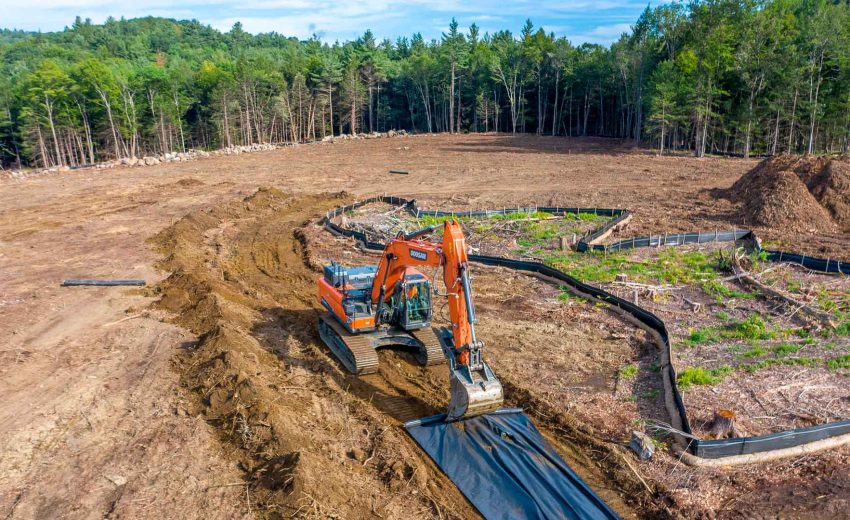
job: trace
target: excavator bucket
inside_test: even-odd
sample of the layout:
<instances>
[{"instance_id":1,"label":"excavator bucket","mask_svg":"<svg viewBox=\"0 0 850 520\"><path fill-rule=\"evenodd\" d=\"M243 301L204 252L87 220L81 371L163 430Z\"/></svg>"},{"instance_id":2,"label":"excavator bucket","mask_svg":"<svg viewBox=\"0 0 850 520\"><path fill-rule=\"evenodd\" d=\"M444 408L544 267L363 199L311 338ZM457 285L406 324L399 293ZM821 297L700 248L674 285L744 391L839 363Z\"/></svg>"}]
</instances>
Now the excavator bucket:
<instances>
[{"instance_id":1,"label":"excavator bucket","mask_svg":"<svg viewBox=\"0 0 850 520\"><path fill-rule=\"evenodd\" d=\"M502 404L504 399L502 386L488 365L482 362L480 369L474 370L467 366L452 366L450 370L450 400L447 413L447 421L454 421L486 413L498 409Z\"/></svg>"}]
</instances>

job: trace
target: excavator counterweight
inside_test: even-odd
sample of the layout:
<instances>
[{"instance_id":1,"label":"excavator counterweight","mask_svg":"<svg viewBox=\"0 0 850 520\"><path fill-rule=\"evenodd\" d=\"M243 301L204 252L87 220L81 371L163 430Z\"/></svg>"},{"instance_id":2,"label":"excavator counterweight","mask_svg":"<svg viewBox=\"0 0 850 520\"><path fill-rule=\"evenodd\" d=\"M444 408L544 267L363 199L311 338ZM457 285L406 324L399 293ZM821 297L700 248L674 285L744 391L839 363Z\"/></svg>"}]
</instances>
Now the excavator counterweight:
<instances>
[{"instance_id":1,"label":"excavator counterweight","mask_svg":"<svg viewBox=\"0 0 850 520\"><path fill-rule=\"evenodd\" d=\"M443 223L441 243L424 239L436 231L434 226L406 235L400 234L386 246L378 266L347 268L335 263L324 267L324 276L318 281L318 299L328 313L320 317L319 330L322 339L347 370L357 374L367 374L378 371L377 348L394 345L413 349L422 364L429 365L448 361L450 374L450 397L447 420L457 420L485 413L500 407L503 401L502 385L480 355L484 344L476 338L475 318L465 241L460 225L455 220ZM432 309L431 282L417 267L442 268L451 327L436 331L431 330Z\"/></svg>"}]
</instances>

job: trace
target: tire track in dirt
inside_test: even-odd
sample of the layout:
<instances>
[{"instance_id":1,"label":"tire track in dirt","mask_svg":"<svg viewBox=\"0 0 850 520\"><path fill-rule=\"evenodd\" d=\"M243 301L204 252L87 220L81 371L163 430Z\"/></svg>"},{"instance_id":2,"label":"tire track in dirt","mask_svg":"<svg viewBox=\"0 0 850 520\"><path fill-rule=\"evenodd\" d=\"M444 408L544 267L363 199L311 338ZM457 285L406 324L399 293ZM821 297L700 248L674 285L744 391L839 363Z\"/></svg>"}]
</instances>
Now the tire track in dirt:
<instances>
[{"instance_id":1,"label":"tire track in dirt","mask_svg":"<svg viewBox=\"0 0 850 520\"><path fill-rule=\"evenodd\" d=\"M294 197L273 189L263 189L242 200L190 214L151 239L165 257L159 266L173 273L153 290L161 297L157 305L174 313L174 321L201 336L197 345L174 358L183 385L196 397L195 406L218 431L222 450L243 468L250 500L263 517L339 517L470 518L478 515L448 479L429 461L402 429L400 421L437 412L438 397L429 402L412 397L405 373L424 370L402 355L387 353L379 374L363 378L352 377L325 353L316 333L317 307L313 293L317 272L312 269L300 228L311 218L343 202L344 196L326 194Z\"/></svg>"}]
</instances>

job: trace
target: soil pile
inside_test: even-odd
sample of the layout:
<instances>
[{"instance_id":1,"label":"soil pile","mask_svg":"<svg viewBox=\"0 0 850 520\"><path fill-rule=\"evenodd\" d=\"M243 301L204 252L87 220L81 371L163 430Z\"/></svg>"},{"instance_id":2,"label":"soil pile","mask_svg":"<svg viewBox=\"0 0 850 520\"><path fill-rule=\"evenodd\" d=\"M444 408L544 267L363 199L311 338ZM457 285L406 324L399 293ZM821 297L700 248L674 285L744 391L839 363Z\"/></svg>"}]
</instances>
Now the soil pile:
<instances>
[{"instance_id":1,"label":"soil pile","mask_svg":"<svg viewBox=\"0 0 850 520\"><path fill-rule=\"evenodd\" d=\"M845 156L829 162L819 175L813 178L809 184L809 189L823 207L825 207L843 232L850 232L850 157Z\"/></svg>"},{"instance_id":2,"label":"soil pile","mask_svg":"<svg viewBox=\"0 0 850 520\"><path fill-rule=\"evenodd\" d=\"M738 180L724 195L731 200L742 203L741 219L745 225L755 225L794 232L834 233L838 231L850 232L850 161L847 157L833 158L785 155L781 155L762 162Z\"/></svg>"}]
</instances>

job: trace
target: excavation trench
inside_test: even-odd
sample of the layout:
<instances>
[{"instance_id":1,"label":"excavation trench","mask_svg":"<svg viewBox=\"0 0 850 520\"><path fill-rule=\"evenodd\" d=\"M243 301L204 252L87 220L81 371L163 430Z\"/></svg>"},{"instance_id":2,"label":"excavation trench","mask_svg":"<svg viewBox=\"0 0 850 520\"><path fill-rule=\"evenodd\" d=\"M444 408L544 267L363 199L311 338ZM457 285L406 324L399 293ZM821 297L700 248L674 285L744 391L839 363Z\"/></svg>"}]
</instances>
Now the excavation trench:
<instances>
[{"instance_id":1,"label":"excavation trench","mask_svg":"<svg viewBox=\"0 0 850 520\"><path fill-rule=\"evenodd\" d=\"M291 195L265 187L247 198L191 213L150 239L163 256L160 267L172 274L152 290L160 296L156 305L171 312L174 321L198 334L199 340L175 356L174 365L198 412L217 428L221 450L244 470L246 493L254 511L263 517L337 517L476 518L477 512L404 431L402 422L443 411L449 397L446 366L420 367L408 353L382 350L379 373L359 378L347 374L320 342L315 326L319 310L313 293L320 265L313 257L305 227L326 211L349 201L345 194ZM646 489L621 456L622 447L601 441L570 417L559 414L522 381L505 378L509 404L526 408L540 430L571 466L621 515L662 510L656 495Z\"/></svg>"}]
</instances>

